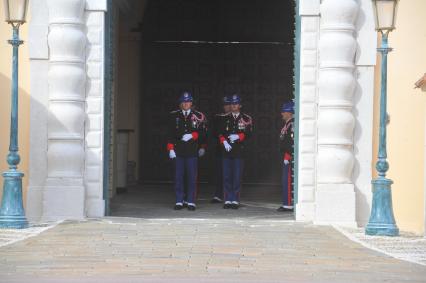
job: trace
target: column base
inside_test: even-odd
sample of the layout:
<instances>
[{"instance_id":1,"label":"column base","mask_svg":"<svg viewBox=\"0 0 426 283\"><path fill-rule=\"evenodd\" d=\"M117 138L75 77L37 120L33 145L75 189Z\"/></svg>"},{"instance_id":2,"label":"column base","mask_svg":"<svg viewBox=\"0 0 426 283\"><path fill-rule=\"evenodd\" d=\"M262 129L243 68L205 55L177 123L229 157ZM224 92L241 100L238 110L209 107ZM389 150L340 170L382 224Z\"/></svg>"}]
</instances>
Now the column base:
<instances>
[{"instance_id":1,"label":"column base","mask_svg":"<svg viewBox=\"0 0 426 283\"><path fill-rule=\"evenodd\" d=\"M86 210L87 217L97 218L100 217L104 217L105 215L105 200L101 199L88 199L86 205L87 209Z\"/></svg>"},{"instance_id":2,"label":"column base","mask_svg":"<svg viewBox=\"0 0 426 283\"><path fill-rule=\"evenodd\" d=\"M26 215L28 220L36 222L40 220L42 216L43 206L43 193L44 187L40 186L28 186L27 188L26 205Z\"/></svg>"},{"instance_id":3,"label":"column base","mask_svg":"<svg viewBox=\"0 0 426 283\"><path fill-rule=\"evenodd\" d=\"M71 219L80 220L85 218L84 208L85 200L85 191L84 186L45 186L43 194L43 212L42 221L51 221L64 220Z\"/></svg>"},{"instance_id":4,"label":"column base","mask_svg":"<svg viewBox=\"0 0 426 283\"><path fill-rule=\"evenodd\" d=\"M301 222L308 221L313 221L315 217L315 203L299 203L297 204L296 205L296 211L295 215L296 221L303 221Z\"/></svg>"},{"instance_id":5,"label":"column base","mask_svg":"<svg viewBox=\"0 0 426 283\"><path fill-rule=\"evenodd\" d=\"M356 217L356 205L354 188L354 184L319 184L317 188L316 197L316 201L315 218L314 223L320 225L336 225L357 228Z\"/></svg>"}]
</instances>

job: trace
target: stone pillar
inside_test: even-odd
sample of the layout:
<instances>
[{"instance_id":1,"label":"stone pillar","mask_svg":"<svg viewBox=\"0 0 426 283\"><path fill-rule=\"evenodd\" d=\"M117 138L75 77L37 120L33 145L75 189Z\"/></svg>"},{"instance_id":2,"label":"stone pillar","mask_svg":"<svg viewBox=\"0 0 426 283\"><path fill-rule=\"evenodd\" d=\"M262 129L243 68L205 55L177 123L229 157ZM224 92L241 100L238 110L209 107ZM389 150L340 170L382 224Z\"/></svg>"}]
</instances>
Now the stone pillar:
<instances>
[{"instance_id":1,"label":"stone pillar","mask_svg":"<svg viewBox=\"0 0 426 283\"><path fill-rule=\"evenodd\" d=\"M48 89L48 101L47 154L47 176L43 199L43 219L49 220L58 219L79 219L84 217L85 192L83 180L84 162L84 137L85 115L85 91L86 85L85 54L86 40L84 18L85 0L48 0L49 23L48 42L49 52Z\"/></svg>"},{"instance_id":2,"label":"stone pillar","mask_svg":"<svg viewBox=\"0 0 426 283\"><path fill-rule=\"evenodd\" d=\"M105 55L105 44L104 35L106 4L106 0L87 0L86 4L85 19L85 23L87 35L86 54L86 68L87 72L86 85L86 109L85 140L85 167L84 172L85 200L85 211L87 217L102 217L105 213L105 202L103 198L103 162L104 146L103 142L104 130L104 80L104 69Z\"/></svg>"},{"instance_id":3,"label":"stone pillar","mask_svg":"<svg viewBox=\"0 0 426 283\"><path fill-rule=\"evenodd\" d=\"M318 82L318 47L320 28L320 0L311 1L301 0L299 12L301 24L300 45L300 93L299 100L300 104L299 115L299 160L297 169L299 178L298 183L298 202L296 208L296 220L301 221L313 221L315 214L315 196L316 174L317 134L317 116Z\"/></svg>"},{"instance_id":4,"label":"stone pillar","mask_svg":"<svg viewBox=\"0 0 426 283\"><path fill-rule=\"evenodd\" d=\"M357 46L355 24L360 4L355 0L323 0L321 6L320 40L319 47L320 56L318 110L318 144L316 205L315 222L319 224L337 224L349 226L355 226L355 193L352 178L354 163L353 143L355 120L352 110L353 104L353 96L356 88L355 65L355 57Z\"/></svg>"}]
</instances>

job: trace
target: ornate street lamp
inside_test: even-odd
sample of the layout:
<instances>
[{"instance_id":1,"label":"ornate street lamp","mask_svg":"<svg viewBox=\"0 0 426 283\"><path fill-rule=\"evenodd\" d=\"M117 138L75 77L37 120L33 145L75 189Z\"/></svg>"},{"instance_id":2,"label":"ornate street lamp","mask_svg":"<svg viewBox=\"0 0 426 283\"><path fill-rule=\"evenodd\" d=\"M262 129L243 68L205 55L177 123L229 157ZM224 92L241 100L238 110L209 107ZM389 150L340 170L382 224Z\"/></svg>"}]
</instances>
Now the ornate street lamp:
<instances>
[{"instance_id":1,"label":"ornate street lamp","mask_svg":"<svg viewBox=\"0 0 426 283\"><path fill-rule=\"evenodd\" d=\"M20 161L20 157L18 153L18 47L24 42L19 39L19 26L25 23L28 0L4 0L5 16L5 20L12 25L13 31L13 35L12 40L7 41L13 46L12 71L12 91L11 116L10 139L9 153L7 157L7 161L9 165L9 169L2 174L4 178L2 201L0 211L0 228L26 228L28 225L23 206L22 191L22 178L24 174L18 171L17 167Z\"/></svg>"},{"instance_id":2,"label":"ornate street lamp","mask_svg":"<svg viewBox=\"0 0 426 283\"><path fill-rule=\"evenodd\" d=\"M379 151L376 166L378 173L378 177L372 181L373 195L372 208L370 218L365 230L366 235L375 235L396 236L399 234L399 230L395 222L392 205L391 185L394 184L392 180L386 178L386 173L389 169L389 165L387 160L386 137L387 111L387 55L392 50L388 45L388 33L395 29L395 22L398 0L372 0L373 4L376 26L376 30L380 32L382 37L382 42L381 47L377 49L382 54L381 71L381 86L380 109Z\"/></svg>"}]
</instances>

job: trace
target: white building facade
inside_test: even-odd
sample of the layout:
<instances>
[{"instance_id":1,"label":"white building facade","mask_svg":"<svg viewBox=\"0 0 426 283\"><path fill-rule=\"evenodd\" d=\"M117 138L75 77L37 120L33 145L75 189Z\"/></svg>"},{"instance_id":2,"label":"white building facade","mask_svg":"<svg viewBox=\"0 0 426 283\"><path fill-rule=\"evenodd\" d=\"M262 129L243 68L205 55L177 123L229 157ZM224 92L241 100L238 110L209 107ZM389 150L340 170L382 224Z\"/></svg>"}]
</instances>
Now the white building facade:
<instances>
[{"instance_id":1,"label":"white building facade","mask_svg":"<svg viewBox=\"0 0 426 283\"><path fill-rule=\"evenodd\" d=\"M297 188L296 221L311 221L317 224L335 224L349 226L364 225L368 219L371 202L374 72L376 61L376 33L374 29L373 13L370 0L298 0L298 13L300 20L300 51L298 107ZM107 0L32 0L29 45L31 65L31 133L29 184L27 198L27 215L30 220L78 219L89 217L101 217L105 215L104 174L106 144L104 140L106 113L104 109L106 60L107 56L105 23L108 10Z\"/></svg>"}]
</instances>

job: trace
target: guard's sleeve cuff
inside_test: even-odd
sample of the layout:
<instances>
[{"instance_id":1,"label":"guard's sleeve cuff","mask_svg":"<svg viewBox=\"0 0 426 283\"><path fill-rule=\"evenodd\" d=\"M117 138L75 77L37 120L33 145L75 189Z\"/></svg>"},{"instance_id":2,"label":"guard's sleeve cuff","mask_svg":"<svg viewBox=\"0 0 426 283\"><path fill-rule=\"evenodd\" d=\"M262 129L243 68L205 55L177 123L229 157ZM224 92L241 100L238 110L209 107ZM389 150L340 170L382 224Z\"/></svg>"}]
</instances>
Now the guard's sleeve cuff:
<instances>
[{"instance_id":1,"label":"guard's sleeve cuff","mask_svg":"<svg viewBox=\"0 0 426 283\"><path fill-rule=\"evenodd\" d=\"M284 156L284 160L285 160L289 161L293 159L292 158L291 154L287 153L285 153Z\"/></svg>"},{"instance_id":2,"label":"guard's sleeve cuff","mask_svg":"<svg viewBox=\"0 0 426 283\"><path fill-rule=\"evenodd\" d=\"M170 143L167 144L167 149L168 151L173 150L174 150L174 144Z\"/></svg>"},{"instance_id":3,"label":"guard's sleeve cuff","mask_svg":"<svg viewBox=\"0 0 426 283\"><path fill-rule=\"evenodd\" d=\"M221 135L220 134L219 139L220 143L223 144L225 140L225 137Z\"/></svg>"},{"instance_id":4,"label":"guard's sleeve cuff","mask_svg":"<svg viewBox=\"0 0 426 283\"><path fill-rule=\"evenodd\" d=\"M192 132L191 135L192 133L193 140L197 140L199 136L198 132Z\"/></svg>"},{"instance_id":5,"label":"guard's sleeve cuff","mask_svg":"<svg viewBox=\"0 0 426 283\"><path fill-rule=\"evenodd\" d=\"M238 134L239 138L240 141L244 141L245 137L245 134L244 133L240 133Z\"/></svg>"}]
</instances>

